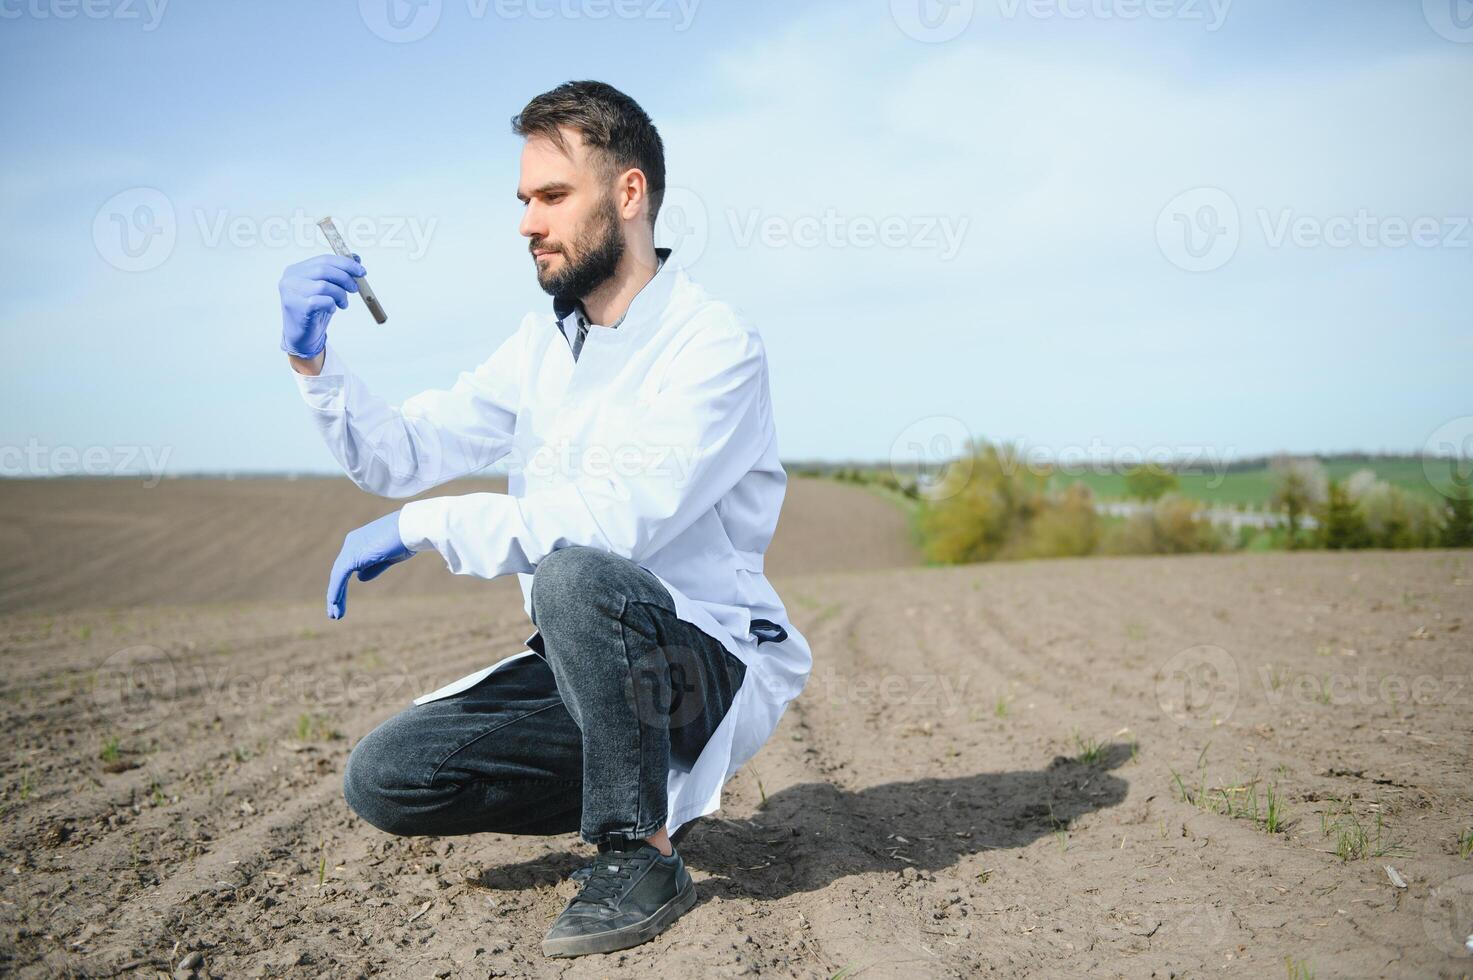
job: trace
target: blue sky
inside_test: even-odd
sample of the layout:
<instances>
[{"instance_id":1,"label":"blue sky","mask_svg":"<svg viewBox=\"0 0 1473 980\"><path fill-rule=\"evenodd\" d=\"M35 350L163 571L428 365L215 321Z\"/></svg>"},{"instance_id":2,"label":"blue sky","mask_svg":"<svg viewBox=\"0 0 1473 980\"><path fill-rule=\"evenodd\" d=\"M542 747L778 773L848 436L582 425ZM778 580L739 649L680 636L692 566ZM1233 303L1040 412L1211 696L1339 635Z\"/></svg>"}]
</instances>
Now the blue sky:
<instances>
[{"instance_id":1,"label":"blue sky","mask_svg":"<svg viewBox=\"0 0 1473 980\"><path fill-rule=\"evenodd\" d=\"M332 340L371 388L392 399L447 384L509 336L527 310L548 308L517 230L518 141L507 121L532 96L569 78L602 78L636 97L662 129L672 188L661 233L705 285L757 324L768 344L784 458L876 458L964 434L1065 452L1204 451L1220 458L1286 450L1419 450L1437 428L1473 413L1473 7L1465 0L1309 0L877 0L804 4L723 0L462 0L214 3L123 0L0 0L0 80L4 80L0 263L0 472L71 472L90 448L95 468L160 465L171 471L330 471L280 352L276 282L283 266L322 250L311 222L331 212L348 231L391 318L379 328L359 303L334 317Z\"/></svg>"}]
</instances>

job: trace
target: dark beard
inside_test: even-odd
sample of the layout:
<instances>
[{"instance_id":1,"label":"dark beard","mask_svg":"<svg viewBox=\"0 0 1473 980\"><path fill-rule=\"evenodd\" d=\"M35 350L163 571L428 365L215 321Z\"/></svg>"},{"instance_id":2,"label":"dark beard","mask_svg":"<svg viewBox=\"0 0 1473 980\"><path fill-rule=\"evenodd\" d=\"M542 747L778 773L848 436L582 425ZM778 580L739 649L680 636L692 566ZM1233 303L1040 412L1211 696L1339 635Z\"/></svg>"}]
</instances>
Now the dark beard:
<instances>
[{"instance_id":1,"label":"dark beard","mask_svg":"<svg viewBox=\"0 0 1473 980\"><path fill-rule=\"evenodd\" d=\"M570 301L580 301L614 276L626 246L620 233L617 209L611 197L606 197L594 213L586 230L579 234L570 251L560 248L565 261L558 272L545 275L538 269L538 284L551 296ZM533 240L533 249L542 243Z\"/></svg>"}]
</instances>

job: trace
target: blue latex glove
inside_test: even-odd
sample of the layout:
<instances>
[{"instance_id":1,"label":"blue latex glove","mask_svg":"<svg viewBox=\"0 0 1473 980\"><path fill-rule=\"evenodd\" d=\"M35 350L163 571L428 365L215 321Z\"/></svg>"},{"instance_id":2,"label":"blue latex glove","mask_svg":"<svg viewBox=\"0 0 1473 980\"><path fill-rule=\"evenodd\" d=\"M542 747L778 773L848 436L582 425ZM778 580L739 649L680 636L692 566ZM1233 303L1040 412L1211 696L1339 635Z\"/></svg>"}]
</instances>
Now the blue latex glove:
<instances>
[{"instance_id":1,"label":"blue latex glove","mask_svg":"<svg viewBox=\"0 0 1473 980\"><path fill-rule=\"evenodd\" d=\"M347 309L348 294L359 291L353 277L363 277L367 272L356 255L352 259L325 253L287 267L278 285L282 305L283 325L281 348L289 354L306 359L316 358L326 345L326 328L335 308Z\"/></svg>"},{"instance_id":2,"label":"blue latex glove","mask_svg":"<svg viewBox=\"0 0 1473 980\"><path fill-rule=\"evenodd\" d=\"M327 591L327 616L334 620L344 618L346 607L346 595L350 576L356 571L360 581L370 581L392 565L412 557L414 553L404 544L399 531L399 512L396 511L349 533L333 566Z\"/></svg>"}]
</instances>

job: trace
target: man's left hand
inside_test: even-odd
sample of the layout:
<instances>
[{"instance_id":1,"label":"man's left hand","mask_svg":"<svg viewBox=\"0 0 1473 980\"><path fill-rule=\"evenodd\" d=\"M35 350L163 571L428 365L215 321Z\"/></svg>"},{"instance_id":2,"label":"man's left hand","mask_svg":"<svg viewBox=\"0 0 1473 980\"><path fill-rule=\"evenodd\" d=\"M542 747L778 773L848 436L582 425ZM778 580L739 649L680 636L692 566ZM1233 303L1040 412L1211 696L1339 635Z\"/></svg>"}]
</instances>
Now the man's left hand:
<instances>
[{"instance_id":1,"label":"man's left hand","mask_svg":"<svg viewBox=\"0 0 1473 980\"><path fill-rule=\"evenodd\" d=\"M399 531L399 512L396 511L347 534L340 552L333 566L327 591L327 616L335 621L345 616L348 581L352 573L356 572L360 581L369 581L392 565L412 557L414 553L404 544Z\"/></svg>"}]
</instances>

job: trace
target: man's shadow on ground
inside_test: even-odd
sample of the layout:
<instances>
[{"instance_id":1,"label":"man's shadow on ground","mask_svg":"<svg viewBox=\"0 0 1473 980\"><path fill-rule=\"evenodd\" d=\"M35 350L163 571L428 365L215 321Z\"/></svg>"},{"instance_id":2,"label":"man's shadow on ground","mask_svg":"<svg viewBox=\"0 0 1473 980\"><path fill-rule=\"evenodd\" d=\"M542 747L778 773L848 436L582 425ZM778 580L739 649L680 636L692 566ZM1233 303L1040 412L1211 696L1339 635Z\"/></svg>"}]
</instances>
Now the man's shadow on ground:
<instances>
[{"instance_id":1,"label":"man's shadow on ground","mask_svg":"<svg viewBox=\"0 0 1473 980\"><path fill-rule=\"evenodd\" d=\"M714 880L702 881L703 894L772 899L823 888L841 877L879 871L899 873L908 866L935 872L955 865L962 857L983 851L1021 848L1044 836L1065 833L1074 819L1124 801L1129 783L1110 772L1134 756L1130 745L1104 745L1096 762L1058 757L1046 769L989 773L888 783L850 792L825 781L798 784L768 796L752 819L707 818L694 825L679 847L688 865L708 872ZM514 890L558 882L588 858L566 851L507 866L487 868L479 883L488 888Z\"/></svg>"}]
</instances>

